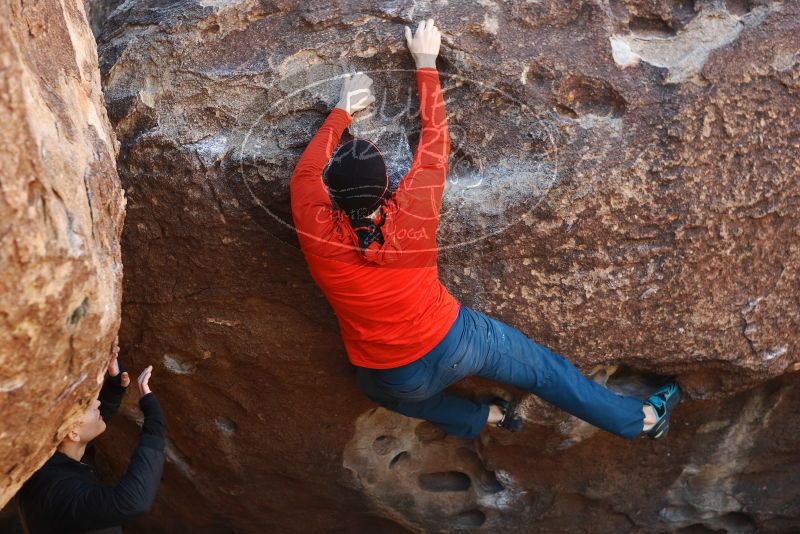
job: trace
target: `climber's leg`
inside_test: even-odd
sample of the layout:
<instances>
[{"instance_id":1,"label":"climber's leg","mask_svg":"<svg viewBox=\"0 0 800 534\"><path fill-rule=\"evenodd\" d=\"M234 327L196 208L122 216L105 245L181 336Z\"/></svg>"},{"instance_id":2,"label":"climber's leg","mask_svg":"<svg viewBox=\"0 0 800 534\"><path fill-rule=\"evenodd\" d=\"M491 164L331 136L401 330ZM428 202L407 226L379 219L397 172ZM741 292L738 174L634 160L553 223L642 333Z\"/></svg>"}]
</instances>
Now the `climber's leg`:
<instances>
[{"instance_id":1,"label":"climber's leg","mask_svg":"<svg viewBox=\"0 0 800 534\"><path fill-rule=\"evenodd\" d=\"M477 436L486 424L490 413L490 405L443 391L446 387L459 379L474 373L477 365L482 363L484 358L478 356L483 352L484 341L474 336L474 329L470 328L465 307L461 306L457 317L445 336L437 345L421 358L403 366L391 369L375 369L357 368L357 379L359 387L369 398L387 408L408 416L428 420L446 433L471 438Z\"/></svg>"},{"instance_id":2,"label":"climber's leg","mask_svg":"<svg viewBox=\"0 0 800 534\"><path fill-rule=\"evenodd\" d=\"M423 370L421 363L417 372L418 380L414 380L413 373L409 376L410 380L399 387L388 386L376 376L376 370L360 367L356 367L356 378L358 386L367 397L385 408L410 417L427 420L448 434L472 438L478 435L486 423L489 413L489 406L441 390L437 392L431 391L428 398L420 398L426 395L431 387L435 388L435 382L422 377ZM415 390L410 393L401 391L405 387L406 391Z\"/></svg>"},{"instance_id":3,"label":"climber's leg","mask_svg":"<svg viewBox=\"0 0 800 534\"><path fill-rule=\"evenodd\" d=\"M567 359L529 338L515 328L475 310L467 308L469 319L478 339L484 339L486 345L482 365L473 374L512 385L531 392L548 402L593 425L627 439L637 438L642 433L645 416L643 401L633 396L620 395L587 378Z\"/></svg>"}]
</instances>

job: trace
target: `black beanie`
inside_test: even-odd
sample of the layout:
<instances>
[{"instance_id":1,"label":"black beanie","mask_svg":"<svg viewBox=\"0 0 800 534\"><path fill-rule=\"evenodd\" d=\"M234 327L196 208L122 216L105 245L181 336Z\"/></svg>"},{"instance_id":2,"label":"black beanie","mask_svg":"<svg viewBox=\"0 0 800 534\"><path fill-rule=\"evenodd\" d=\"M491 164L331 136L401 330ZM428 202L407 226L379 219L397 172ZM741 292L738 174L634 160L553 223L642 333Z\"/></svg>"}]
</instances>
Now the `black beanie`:
<instances>
[{"instance_id":1,"label":"black beanie","mask_svg":"<svg viewBox=\"0 0 800 534\"><path fill-rule=\"evenodd\" d=\"M383 156L374 144L364 139L354 138L341 146L334 154L325 172L325 178L331 195L341 209L352 219L362 219L377 209L383 200L390 198L388 174Z\"/></svg>"}]
</instances>

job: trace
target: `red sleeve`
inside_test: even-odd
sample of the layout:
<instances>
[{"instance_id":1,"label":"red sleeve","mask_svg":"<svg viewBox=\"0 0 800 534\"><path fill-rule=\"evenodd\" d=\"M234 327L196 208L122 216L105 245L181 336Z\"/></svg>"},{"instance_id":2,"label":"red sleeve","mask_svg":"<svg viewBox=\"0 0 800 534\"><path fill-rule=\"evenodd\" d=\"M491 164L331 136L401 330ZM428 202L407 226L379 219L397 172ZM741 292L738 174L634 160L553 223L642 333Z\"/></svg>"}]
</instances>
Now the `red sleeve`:
<instances>
[{"instance_id":1,"label":"red sleeve","mask_svg":"<svg viewBox=\"0 0 800 534\"><path fill-rule=\"evenodd\" d=\"M422 68L416 70L416 75L420 107L421 133L411 168L398 187L395 196L400 213L397 218L397 225L404 227L409 231L424 228L428 230L429 237L435 238L444 187L448 169L448 160L450 145L444 99L440 84L439 73L435 68Z\"/></svg>"},{"instance_id":2,"label":"red sleeve","mask_svg":"<svg viewBox=\"0 0 800 534\"><path fill-rule=\"evenodd\" d=\"M342 134L352 121L351 115L341 108L334 108L309 143L298 161L291 178L290 189L292 216L301 246L304 250L315 241L326 240L333 228L333 208L325 185L322 180L322 172L339 142Z\"/></svg>"}]
</instances>

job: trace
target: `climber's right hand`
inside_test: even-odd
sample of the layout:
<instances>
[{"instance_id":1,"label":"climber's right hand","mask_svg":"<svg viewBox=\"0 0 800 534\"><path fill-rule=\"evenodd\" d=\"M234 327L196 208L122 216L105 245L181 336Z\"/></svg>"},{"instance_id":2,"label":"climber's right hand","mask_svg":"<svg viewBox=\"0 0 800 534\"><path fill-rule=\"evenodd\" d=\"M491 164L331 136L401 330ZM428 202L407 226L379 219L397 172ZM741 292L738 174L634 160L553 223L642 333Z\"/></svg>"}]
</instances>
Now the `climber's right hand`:
<instances>
[{"instance_id":1,"label":"climber's right hand","mask_svg":"<svg viewBox=\"0 0 800 534\"><path fill-rule=\"evenodd\" d=\"M153 366L151 365L144 369L138 378L138 385L140 396L141 397L151 393L148 383L152 372Z\"/></svg>"},{"instance_id":2,"label":"climber's right hand","mask_svg":"<svg viewBox=\"0 0 800 534\"><path fill-rule=\"evenodd\" d=\"M416 68L436 68L436 58L439 53L441 42L441 33L434 23L433 19L429 18L420 22L417 27L416 33L412 36L411 29L405 25L405 36L409 50L416 63Z\"/></svg>"},{"instance_id":3,"label":"climber's right hand","mask_svg":"<svg viewBox=\"0 0 800 534\"><path fill-rule=\"evenodd\" d=\"M343 84L340 93L340 99L335 107L343 109L351 115L358 111L366 108L376 100L371 88L373 81L369 76L360 71L353 74L345 74Z\"/></svg>"}]
</instances>

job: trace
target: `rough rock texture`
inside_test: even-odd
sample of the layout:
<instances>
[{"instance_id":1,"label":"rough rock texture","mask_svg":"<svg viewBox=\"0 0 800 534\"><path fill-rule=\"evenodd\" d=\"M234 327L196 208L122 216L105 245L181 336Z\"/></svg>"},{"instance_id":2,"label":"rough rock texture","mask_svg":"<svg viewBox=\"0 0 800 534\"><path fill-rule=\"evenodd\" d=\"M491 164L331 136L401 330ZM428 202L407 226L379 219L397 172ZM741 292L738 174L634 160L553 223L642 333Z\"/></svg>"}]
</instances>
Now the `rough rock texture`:
<instances>
[{"instance_id":1,"label":"rough rock texture","mask_svg":"<svg viewBox=\"0 0 800 534\"><path fill-rule=\"evenodd\" d=\"M81 2L73 0L25 2L14 0L0 4L0 226L0 452L0 506L4 505L24 480L49 457L69 424L98 393L99 383L119 329L122 280L120 241L125 203L115 168L117 149L103 103L95 44Z\"/></svg>"},{"instance_id":2,"label":"rough rock texture","mask_svg":"<svg viewBox=\"0 0 800 534\"><path fill-rule=\"evenodd\" d=\"M170 460L157 508L139 527L228 529L240 532L396 528L432 531L472 527L543 532L613 531L780 532L800 524L797 429L800 292L799 170L800 8L796 2L656 0L500 2L307 2L235 0L180 1L128 0L110 11L98 39L106 103L122 146L119 167L130 205L123 247L127 273L121 345L130 365L156 364L154 387L170 415ZM289 223L288 178L301 151L338 96L339 76L348 69L363 69L374 78L378 100L373 115L356 119L351 133L374 139L386 154L396 179L406 170L418 135L413 65L405 48L402 25L433 15L445 35L439 65L447 99L453 149L439 237L442 279L459 300L518 327L615 389L643 395L666 375L677 375L691 398L677 411L670 437L664 443L630 442L593 428L528 396L524 402L529 426L520 436L489 432L476 444L434 435L428 427L375 408L356 389L330 309L308 274ZM459 386L466 393L502 392L508 388L471 378ZM115 441L105 449L111 465L120 469L127 449Z\"/></svg>"},{"instance_id":3,"label":"rough rock texture","mask_svg":"<svg viewBox=\"0 0 800 534\"><path fill-rule=\"evenodd\" d=\"M800 398L798 372L774 378L761 387L720 400L697 401L689 408L679 410L668 441L631 444L596 434L596 429L578 420L560 424L561 415L543 402L533 402L527 429L514 438L493 430L474 443L445 435L429 423L407 418L381 408L363 413L356 422L354 436L344 450L344 465L358 475L359 484L380 513L413 531L435 532L479 527L486 532L633 532L645 534L654 532L709 533L796 532L800 522L797 477L800 467L800 446L795 435L800 421L797 409ZM631 392L632 377L616 374L608 384L612 389Z\"/></svg>"}]
</instances>

